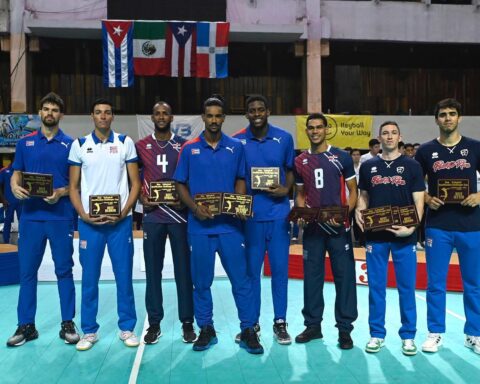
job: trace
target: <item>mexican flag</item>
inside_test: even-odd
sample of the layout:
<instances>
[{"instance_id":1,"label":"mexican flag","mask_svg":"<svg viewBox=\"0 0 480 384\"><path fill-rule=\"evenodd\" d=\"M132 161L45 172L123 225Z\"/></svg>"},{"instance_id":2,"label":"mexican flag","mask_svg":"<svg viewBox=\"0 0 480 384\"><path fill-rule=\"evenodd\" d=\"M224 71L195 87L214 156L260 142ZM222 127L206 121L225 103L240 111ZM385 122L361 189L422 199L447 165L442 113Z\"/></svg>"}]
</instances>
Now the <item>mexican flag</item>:
<instances>
[{"instance_id":1,"label":"mexican flag","mask_svg":"<svg viewBox=\"0 0 480 384\"><path fill-rule=\"evenodd\" d=\"M167 25L165 22L153 21L134 21L134 28L133 46L134 52L134 71L135 75L152 76L167 75L166 61L165 56L165 38Z\"/></svg>"}]
</instances>

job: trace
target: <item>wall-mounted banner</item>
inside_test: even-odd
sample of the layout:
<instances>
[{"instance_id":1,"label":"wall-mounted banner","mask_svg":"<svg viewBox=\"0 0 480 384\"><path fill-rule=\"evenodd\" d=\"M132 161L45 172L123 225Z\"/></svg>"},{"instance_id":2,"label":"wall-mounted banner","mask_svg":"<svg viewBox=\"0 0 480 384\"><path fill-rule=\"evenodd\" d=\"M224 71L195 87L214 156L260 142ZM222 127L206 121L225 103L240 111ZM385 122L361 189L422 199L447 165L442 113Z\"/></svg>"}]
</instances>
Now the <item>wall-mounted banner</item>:
<instances>
[{"instance_id":1,"label":"wall-mounted banner","mask_svg":"<svg viewBox=\"0 0 480 384\"><path fill-rule=\"evenodd\" d=\"M341 148L350 147L352 148L367 149L369 140L372 138L372 130L373 116L355 115L325 115L328 122L328 127L327 140L332 145ZM310 144L305 132L307 115L302 116L296 116L297 149L306 149L310 148Z\"/></svg>"},{"instance_id":2,"label":"wall-mounted banner","mask_svg":"<svg viewBox=\"0 0 480 384\"><path fill-rule=\"evenodd\" d=\"M40 128L41 124L40 118L38 115L16 114L10 115L0 115L0 146L7 147L15 147L18 140L24 136Z\"/></svg>"},{"instance_id":3,"label":"wall-mounted banner","mask_svg":"<svg viewBox=\"0 0 480 384\"><path fill-rule=\"evenodd\" d=\"M181 116L175 115L175 117L171 124L171 131L175 134L187 140L189 140L198 137L204 129L204 123L201 116ZM138 134L139 140L145 137L154 133L154 126L150 115L137 115Z\"/></svg>"}]
</instances>

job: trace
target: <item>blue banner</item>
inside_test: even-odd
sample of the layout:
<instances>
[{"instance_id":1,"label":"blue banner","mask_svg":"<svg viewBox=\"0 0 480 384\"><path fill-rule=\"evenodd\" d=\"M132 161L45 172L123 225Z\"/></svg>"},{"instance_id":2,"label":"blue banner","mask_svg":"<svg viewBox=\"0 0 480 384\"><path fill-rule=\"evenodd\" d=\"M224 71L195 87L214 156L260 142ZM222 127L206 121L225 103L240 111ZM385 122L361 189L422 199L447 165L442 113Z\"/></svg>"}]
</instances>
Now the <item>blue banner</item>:
<instances>
[{"instance_id":1,"label":"blue banner","mask_svg":"<svg viewBox=\"0 0 480 384\"><path fill-rule=\"evenodd\" d=\"M0 115L0 147L15 147L18 140L24 136L27 135L40 128L41 122L39 115L17 114L12 114L10 115Z\"/></svg>"}]
</instances>

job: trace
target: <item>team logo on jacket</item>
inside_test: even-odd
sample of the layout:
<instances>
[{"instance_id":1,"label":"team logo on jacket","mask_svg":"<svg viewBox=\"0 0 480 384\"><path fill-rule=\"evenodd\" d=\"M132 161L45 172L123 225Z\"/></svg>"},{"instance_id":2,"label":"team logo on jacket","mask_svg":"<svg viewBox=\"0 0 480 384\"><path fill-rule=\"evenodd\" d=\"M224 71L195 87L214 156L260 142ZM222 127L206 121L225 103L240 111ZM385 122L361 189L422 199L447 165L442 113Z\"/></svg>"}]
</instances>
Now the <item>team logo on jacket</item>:
<instances>
[{"instance_id":1,"label":"team logo on jacket","mask_svg":"<svg viewBox=\"0 0 480 384\"><path fill-rule=\"evenodd\" d=\"M306 158L302 160L302 164L304 165L308 164L308 158L307 160Z\"/></svg>"},{"instance_id":2,"label":"team logo on jacket","mask_svg":"<svg viewBox=\"0 0 480 384\"><path fill-rule=\"evenodd\" d=\"M397 173L402 174L404 171L404 167L402 166L396 168Z\"/></svg>"},{"instance_id":3,"label":"team logo on jacket","mask_svg":"<svg viewBox=\"0 0 480 384\"><path fill-rule=\"evenodd\" d=\"M445 162L441 160L439 160L433 163L433 171L436 172L442 170L449 170L455 168L459 169L461 170L466 169L471 167L471 164L464 159L457 159L459 160L449 161Z\"/></svg>"},{"instance_id":4,"label":"team logo on jacket","mask_svg":"<svg viewBox=\"0 0 480 384\"><path fill-rule=\"evenodd\" d=\"M467 150L469 149L462 149L460 152L462 156L466 157L467 156L468 156L469 151Z\"/></svg>"},{"instance_id":5,"label":"team logo on jacket","mask_svg":"<svg viewBox=\"0 0 480 384\"><path fill-rule=\"evenodd\" d=\"M80 240L79 245L80 248L83 249L87 249L87 241L85 240Z\"/></svg>"},{"instance_id":6,"label":"team logo on jacket","mask_svg":"<svg viewBox=\"0 0 480 384\"><path fill-rule=\"evenodd\" d=\"M87 147L86 153L93 153L93 150L90 146L88 149Z\"/></svg>"},{"instance_id":7,"label":"team logo on jacket","mask_svg":"<svg viewBox=\"0 0 480 384\"><path fill-rule=\"evenodd\" d=\"M273 140L278 142L280 145L281 142L281 138L283 137L280 137L276 138L278 137L273 137Z\"/></svg>"},{"instance_id":8,"label":"team logo on jacket","mask_svg":"<svg viewBox=\"0 0 480 384\"><path fill-rule=\"evenodd\" d=\"M391 184L397 186L401 185L405 185L406 183L402 176L388 176L382 177L381 175L377 175L372 177L371 182L372 186L380 185L385 184Z\"/></svg>"},{"instance_id":9,"label":"team logo on jacket","mask_svg":"<svg viewBox=\"0 0 480 384\"><path fill-rule=\"evenodd\" d=\"M377 167L372 167L371 169L371 173L376 173L377 171Z\"/></svg>"},{"instance_id":10,"label":"team logo on jacket","mask_svg":"<svg viewBox=\"0 0 480 384\"><path fill-rule=\"evenodd\" d=\"M427 238L426 241L426 246L430 247L430 249L433 245L433 239L431 238Z\"/></svg>"},{"instance_id":11,"label":"team logo on jacket","mask_svg":"<svg viewBox=\"0 0 480 384\"><path fill-rule=\"evenodd\" d=\"M181 147L180 143L174 143L172 144L171 144L173 149L177 151L179 151Z\"/></svg>"},{"instance_id":12,"label":"team logo on jacket","mask_svg":"<svg viewBox=\"0 0 480 384\"><path fill-rule=\"evenodd\" d=\"M437 159L438 157L438 152L433 152L432 155L432 159Z\"/></svg>"},{"instance_id":13,"label":"team logo on jacket","mask_svg":"<svg viewBox=\"0 0 480 384\"><path fill-rule=\"evenodd\" d=\"M117 154L118 152L118 147L116 146L111 146L110 149L110 154Z\"/></svg>"},{"instance_id":14,"label":"team logo on jacket","mask_svg":"<svg viewBox=\"0 0 480 384\"><path fill-rule=\"evenodd\" d=\"M146 143L146 148L147 150L151 150L152 148L152 144L148 143L147 145Z\"/></svg>"},{"instance_id":15,"label":"team logo on jacket","mask_svg":"<svg viewBox=\"0 0 480 384\"><path fill-rule=\"evenodd\" d=\"M240 139L240 142L244 145L246 145L247 142L246 139Z\"/></svg>"},{"instance_id":16,"label":"team logo on jacket","mask_svg":"<svg viewBox=\"0 0 480 384\"><path fill-rule=\"evenodd\" d=\"M26 141L26 146L34 146L35 142L32 140L30 141Z\"/></svg>"},{"instance_id":17,"label":"team logo on jacket","mask_svg":"<svg viewBox=\"0 0 480 384\"><path fill-rule=\"evenodd\" d=\"M226 146L225 148L230 151L231 151L232 155L234 152L234 147L232 146L233 147L228 147Z\"/></svg>"},{"instance_id":18,"label":"team logo on jacket","mask_svg":"<svg viewBox=\"0 0 480 384\"><path fill-rule=\"evenodd\" d=\"M198 148L192 148L191 150L191 154L194 155L199 155L200 153L200 149Z\"/></svg>"}]
</instances>

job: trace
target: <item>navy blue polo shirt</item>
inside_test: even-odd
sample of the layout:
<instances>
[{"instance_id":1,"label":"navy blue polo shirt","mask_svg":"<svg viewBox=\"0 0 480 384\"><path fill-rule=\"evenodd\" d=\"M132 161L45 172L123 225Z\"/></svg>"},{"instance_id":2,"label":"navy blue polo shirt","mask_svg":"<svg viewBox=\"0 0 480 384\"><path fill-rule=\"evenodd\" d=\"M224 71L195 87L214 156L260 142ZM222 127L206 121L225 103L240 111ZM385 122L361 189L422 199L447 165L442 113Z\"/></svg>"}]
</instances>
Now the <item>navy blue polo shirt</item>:
<instances>
[{"instance_id":1,"label":"navy blue polo shirt","mask_svg":"<svg viewBox=\"0 0 480 384\"><path fill-rule=\"evenodd\" d=\"M53 189L69 186L69 173L68 156L73 139L59 130L56 136L49 141L39 130L20 139L16 147L16 153L13 168L15 171L39 173L49 174L53 174ZM61 220L69 220L73 219L74 215L73 207L68 196L65 196L60 198L56 204L49 204L39 197L34 197L24 200L22 214L22 219L36 221Z\"/></svg>"},{"instance_id":2,"label":"navy blue polo shirt","mask_svg":"<svg viewBox=\"0 0 480 384\"><path fill-rule=\"evenodd\" d=\"M257 221L263 221L285 219L290 211L289 195L279 198L273 197L265 191L255 190L251 190L251 167L280 167L280 184L285 185L286 181L286 170L293 170L295 154L293 140L292 136L287 132L270 124L269 123L267 135L260 140L253 135L250 126L234 134L234 137L238 139L244 144L247 170L246 168L247 193L254 196L253 211L255 216L250 220Z\"/></svg>"},{"instance_id":3,"label":"navy blue polo shirt","mask_svg":"<svg viewBox=\"0 0 480 384\"><path fill-rule=\"evenodd\" d=\"M244 149L240 141L229 137L222 133L221 139L214 150L207 142L203 132L199 137L185 143L180 152L176 170L173 179L188 186L192 198L199 193L219 192L234 193L236 179L245 179L245 160ZM188 224L188 232L192 234L214 234L227 233L240 230L241 226L240 220L228 215L219 215L212 219L200 221L189 211Z\"/></svg>"},{"instance_id":4,"label":"navy blue polo shirt","mask_svg":"<svg viewBox=\"0 0 480 384\"><path fill-rule=\"evenodd\" d=\"M18 202L18 201L13 194L10 185L10 181L13 174L12 164L11 164L7 167L3 168L0 172L0 184L3 185L4 198L6 199L8 203L14 203Z\"/></svg>"}]
</instances>

